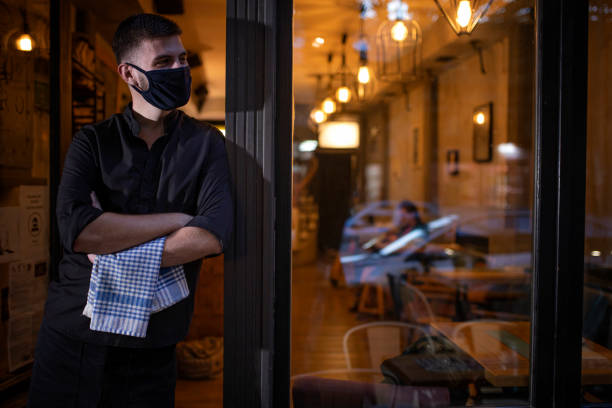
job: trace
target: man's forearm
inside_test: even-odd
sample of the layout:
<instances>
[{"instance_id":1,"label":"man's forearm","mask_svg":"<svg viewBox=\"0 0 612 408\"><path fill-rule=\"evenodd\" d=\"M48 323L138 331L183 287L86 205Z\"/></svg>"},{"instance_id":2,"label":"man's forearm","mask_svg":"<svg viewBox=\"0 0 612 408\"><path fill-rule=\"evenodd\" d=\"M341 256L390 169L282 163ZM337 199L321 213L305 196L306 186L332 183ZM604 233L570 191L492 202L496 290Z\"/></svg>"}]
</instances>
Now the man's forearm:
<instances>
[{"instance_id":1,"label":"man's forearm","mask_svg":"<svg viewBox=\"0 0 612 408\"><path fill-rule=\"evenodd\" d=\"M206 256L220 253L222 249L218 239L211 233L201 228L188 226L181 228L168 236L165 242L162 258L162 267L172 266L187 263L202 258Z\"/></svg>"},{"instance_id":2,"label":"man's forearm","mask_svg":"<svg viewBox=\"0 0 612 408\"><path fill-rule=\"evenodd\" d=\"M75 241L73 248L74 252L81 252L97 254L104 254L118 252L171 233L177 231L190 221L192 217L182 213L168 213L132 215L105 212L84 228Z\"/></svg>"}]
</instances>

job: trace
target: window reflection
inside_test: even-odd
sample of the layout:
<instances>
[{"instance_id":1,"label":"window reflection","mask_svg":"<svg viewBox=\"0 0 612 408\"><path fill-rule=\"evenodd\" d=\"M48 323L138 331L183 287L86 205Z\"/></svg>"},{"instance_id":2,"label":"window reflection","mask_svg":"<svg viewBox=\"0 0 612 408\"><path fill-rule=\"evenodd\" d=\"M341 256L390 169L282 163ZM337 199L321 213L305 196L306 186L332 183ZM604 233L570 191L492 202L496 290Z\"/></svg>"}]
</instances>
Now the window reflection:
<instances>
[{"instance_id":1,"label":"window reflection","mask_svg":"<svg viewBox=\"0 0 612 408\"><path fill-rule=\"evenodd\" d=\"M292 381L294 407L333 406L331 400L350 406L417 404L427 406L524 404L528 399L530 323L532 157L535 64L533 6L532 1L493 2L471 35L457 35L435 4L392 1L344 3L295 0L294 56L295 116L293 239ZM335 99L335 90L344 85L358 96L360 68L364 49L373 67L367 94L344 103ZM347 136L333 127L348 116L358 129L358 141L335 146L330 140L343 141ZM378 37L399 21L405 27L419 27L414 36L389 33L388 42ZM336 108L317 118L310 115L325 103L335 102Z\"/></svg>"},{"instance_id":2,"label":"window reflection","mask_svg":"<svg viewBox=\"0 0 612 408\"><path fill-rule=\"evenodd\" d=\"M585 242L585 265L583 311L583 333L582 366L583 402L588 403L612 403L612 393L610 367L612 367L612 332L612 239L610 223L612 212L608 198L611 190L609 181L612 169L608 161L610 127L608 117L612 112L612 98L608 90L612 79L612 75L607 67L602 67L599 61L612 61L612 2L604 0L591 0L589 8L589 41L587 123L587 176Z\"/></svg>"}]
</instances>

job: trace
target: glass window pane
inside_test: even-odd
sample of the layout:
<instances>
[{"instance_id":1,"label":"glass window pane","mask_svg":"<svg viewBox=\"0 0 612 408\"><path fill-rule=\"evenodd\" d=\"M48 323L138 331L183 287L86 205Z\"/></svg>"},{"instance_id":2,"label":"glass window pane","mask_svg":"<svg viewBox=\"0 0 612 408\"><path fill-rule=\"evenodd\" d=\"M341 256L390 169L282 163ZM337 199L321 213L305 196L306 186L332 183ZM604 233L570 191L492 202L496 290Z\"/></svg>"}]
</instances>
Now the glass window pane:
<instances>
[{"instance_id":1,"label":"glass window pane","mask_svg":"<svg viewBox=\"0 0 612 408\"><path fill-rule=\"evenodd\" d=\"M533 1L360 1L295 0L294 35L295 136L293 232L292 398L295 407L326 406L324 401L345 401L348 407L407 403L426 407L474 404L518 405L528 402L530 321L532 162L535 54Z\"/></svg>"},{"instance_id":2,"label":"glass window pane","mask_svg":"<svg viewBox=\"0 0 612 408\"><path fill-rule=\"evenodd\" d=\"M612 0L590 0L589 23L587 133L587 179L586 202L584 293L583 312L582 384L584 402L603 402L612 403L612 229L612 205L609 198L612 193L612 166L609 161L611 144L609 140L612 133L612 126L609 118L612 113L612 72L610 68L612 61Z\"/></svg>"}]
</instances>

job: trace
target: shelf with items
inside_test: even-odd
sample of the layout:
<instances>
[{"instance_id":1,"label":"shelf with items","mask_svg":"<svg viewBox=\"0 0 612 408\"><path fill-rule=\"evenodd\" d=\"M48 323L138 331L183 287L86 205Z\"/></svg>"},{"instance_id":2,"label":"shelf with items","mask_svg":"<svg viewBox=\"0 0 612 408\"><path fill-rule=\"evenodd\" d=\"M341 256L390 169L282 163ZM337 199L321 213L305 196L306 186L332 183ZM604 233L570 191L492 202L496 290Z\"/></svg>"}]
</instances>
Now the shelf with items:
<instances>
[{"instance_id":1,"label":"shelf with items","mask_svg":"<svg viewBox=\"0 0 612 408\"><path fill-rule=\"evenodd\" d=\"M72 128L73 134L79 130L82 126L95 123L104 119L105 115L105 95L104 82L95 72L96 61L95 60L95 51L87 39L81 36L75 36L73 48L72 67Z\"/></svg>"}]
</instances>

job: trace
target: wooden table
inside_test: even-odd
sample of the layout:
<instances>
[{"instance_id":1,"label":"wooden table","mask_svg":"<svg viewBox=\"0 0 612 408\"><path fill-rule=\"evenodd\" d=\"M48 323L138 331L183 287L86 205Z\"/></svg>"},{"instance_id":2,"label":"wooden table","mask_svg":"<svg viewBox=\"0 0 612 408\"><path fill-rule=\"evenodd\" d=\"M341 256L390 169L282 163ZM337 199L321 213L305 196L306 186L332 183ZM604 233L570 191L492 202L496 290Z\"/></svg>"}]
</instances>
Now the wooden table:
<instances>
[{"instance_id":1,"label":"wooden table","mask_svg":"<svg viewBox=\"0 0 612 408\"><path fill-rule=\"evenodd\" d=\"M474 321L459 323L436 323L430 324L433 328L448 338L461 349L467 353L485 368L485 379L495 386L503 387L516 386L528 386L529 378L529 356L530 322L496 322ZM612 351L586 339L583 341L582 358L582 384L612 384Z\"/></svg>"},{"instance_id":2,"label":"wooden table","mask_svg":"<svg viewBox=\"0 0 612 408\"><path fill-rule=\"evenodd\" d=\"M432 278L443 284L455 287L456 291L456 311L455 320L462 321L469 319L471 315L468 299L468 293L472 288L488 284L508 285L525 284L529 283L530 275L519 269L513 269L455 268L451 270L432 268L429 273Z\"/></svg>"},{"instance_id":3,"label":"wooden table","mask_svg":"<svg viewBox=\"0 0 612 408\"><path fill-rule=\"evenodd\" d=\"M529 283L529 275L521 270L489 269L479 269L457 268L450 270L431 268L430 275L445 283L456 285L471 285L479 283L512 284Z\"/></svg>"}]
</instances>

